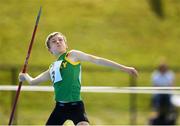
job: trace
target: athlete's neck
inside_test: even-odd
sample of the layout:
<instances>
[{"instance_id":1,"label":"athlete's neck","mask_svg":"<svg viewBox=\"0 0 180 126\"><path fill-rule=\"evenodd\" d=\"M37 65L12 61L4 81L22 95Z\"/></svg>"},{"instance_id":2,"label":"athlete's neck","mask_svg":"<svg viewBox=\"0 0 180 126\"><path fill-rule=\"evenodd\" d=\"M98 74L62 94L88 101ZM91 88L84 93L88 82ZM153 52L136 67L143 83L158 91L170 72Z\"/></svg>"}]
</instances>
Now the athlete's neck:
<instances>
[{"instance_id":1,"label":"athlete's neck","mask_svg":"<svg viewBox=\"0 0 180 126\"><path fill-rule=\"evenodd\" d=\"M61 52L55 56L58 58L62 55L68 51L66 50L62 52Z\"/></svg>"}]
</instances>

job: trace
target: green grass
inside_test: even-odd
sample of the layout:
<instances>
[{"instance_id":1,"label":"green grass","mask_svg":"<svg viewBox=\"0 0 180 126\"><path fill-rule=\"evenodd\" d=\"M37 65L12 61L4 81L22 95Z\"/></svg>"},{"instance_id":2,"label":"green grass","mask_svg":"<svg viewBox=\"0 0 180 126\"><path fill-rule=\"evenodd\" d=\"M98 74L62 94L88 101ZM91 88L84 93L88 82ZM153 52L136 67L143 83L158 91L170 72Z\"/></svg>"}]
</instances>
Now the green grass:
<instances>
[{"instance_id":1,"label":"green grass","mask_svg":"<svg viewBox=\"0 0 180 126\"><path fill-rule=\"evenodd\" d=\"M0 65L17 65L22 66L27 52L27 48L31 37L37 13L40 6L43 7L42 13L29 63L30 66L34 65L49 66L55 59L47 50L44 45L45 38L50 33L54 31L59 31L65 34L67 37L69 49L77 49L92 54L110 59L129 66L134 66L138 68L151 66L155 68L161 58L164 56L171 67L179 67L179 49L180 15L180 0L163 0L165 15L164 19L159 19L151 9L149 4L149 0L50 0L24 0L20 1L12 0L1 1L0 22L1 29L0 30ZM86 105L86 109L90 120L92 124L129 124L129 98L128 94L92 94L83 93L82 95ZM18 108L18 124L44 124L54 106L53 93L22 92L20 96ZM129 77L127 74L113 70L101 71L105 67L100 67L100 70L92 72L84 69L82 80L84 86L96 85L105 86L129 86ZM150 95L140 95L138 97L138 124L147 124L150 110L149 105ZM11 101L11 92L0 92L0 124L7 124L9 118ZM139 77L137 80L138 86L151 86L150 76L152 71L139 71ZM7 84L11 83L11 74L7 71L0 71L0 84ZM83 66L99 70L96 66L89 63L83 63ZM43 71L29 69L28 71L34 76ZM180 83L180 75L178 71L176 74L176 86ZM48 82L43 85L49 85Z\"/></svg>"},{"instance_id":2,"label":"green grass","mask_svg":"<svg viewBox=\"0 0 180 126\"><path fill-rule=\"evenodd\" d=\"M68 1L64 0L56 1L57 0L49 1L45 0L40 2L32 1L27 2L23 1L17 5L13 0L8 0L1 3L2 9L0 13L3 20L0 21L3 30L0 31L1 35L1 42L0 46L1 50L1 59L0 63L2 64L6 63L21 64L25 57L25 56L35 21L35 18L40 5L43 5L43 11L38 30L30 62L32 64L42 64L47 65L52 62L53 57L49 54L44 45L44 40L49 33L55 31L60 31L66 35L70 49L78 49L90 53L108 58L126 64L131 65L146 66L150 64L154 65L158 63L159 58L163 56L167 58L171 65L178 65L178 55L177 51L179 47L179 30L178 28L180 24L178 22L179 18L178 14L180 10L178 7L179 4L178 0L164 0L165 6L165 14L166 16L164 20L159 19L151 10L147 0L140 0L136 1L130 0L125 1L121 0L114 0L108 1L100 0L94 1L86 0L82 1L72 0ZM11 46L15 44L15 46Z\"/></svg>"}]
</instances>

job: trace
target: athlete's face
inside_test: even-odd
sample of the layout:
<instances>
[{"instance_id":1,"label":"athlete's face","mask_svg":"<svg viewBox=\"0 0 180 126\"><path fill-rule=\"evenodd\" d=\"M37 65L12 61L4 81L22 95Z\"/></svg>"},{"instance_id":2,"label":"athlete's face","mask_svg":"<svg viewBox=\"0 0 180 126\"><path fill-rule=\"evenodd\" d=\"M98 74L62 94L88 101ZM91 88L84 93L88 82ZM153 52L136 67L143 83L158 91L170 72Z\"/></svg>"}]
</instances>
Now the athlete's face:
<instances>
[{"instance_id":1,"label":"athlete's face","mask_svg":"<svg viewBox=\"0 0 180 126\"><path fill-rule=\"evenodd\" d=\"M62 54L66 52L67 46L65 41L63 37L64 36L62 36L58 34L54 36L50 39L49 44L50 46L49 51L55 55L57 55Z\"/></svg>"}]
</instances>

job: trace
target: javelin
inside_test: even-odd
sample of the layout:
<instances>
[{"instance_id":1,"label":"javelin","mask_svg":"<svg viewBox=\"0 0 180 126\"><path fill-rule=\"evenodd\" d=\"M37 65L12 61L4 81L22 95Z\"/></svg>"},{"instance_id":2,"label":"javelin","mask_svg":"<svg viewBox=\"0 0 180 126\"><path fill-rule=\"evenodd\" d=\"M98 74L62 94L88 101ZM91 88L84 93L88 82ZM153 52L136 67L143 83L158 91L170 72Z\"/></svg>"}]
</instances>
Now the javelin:
<instances>
[{"instance_id":1,"label":"javelin","mask_svg":"<svg viewBox=\"0 0 180 126\"><path fill-rule=\"evenodd\" d=\"M40 9L38 13L38 15L36 21L36 22L32 36L29 46L29 47L26 57L25 61L23 66L22 73L26 73L26 67L27 69L28 62L32 48L32 47L34 40L35 36L39 21L41 13L42 6L41 8L40 6ZM16 95L13 106L9 121L9 125L13 124L12 123L12 121L13 119L16 106L20 92L22 84L22 82L19 82L18 89L16 93Z\"/></svg>"}]
</instances>

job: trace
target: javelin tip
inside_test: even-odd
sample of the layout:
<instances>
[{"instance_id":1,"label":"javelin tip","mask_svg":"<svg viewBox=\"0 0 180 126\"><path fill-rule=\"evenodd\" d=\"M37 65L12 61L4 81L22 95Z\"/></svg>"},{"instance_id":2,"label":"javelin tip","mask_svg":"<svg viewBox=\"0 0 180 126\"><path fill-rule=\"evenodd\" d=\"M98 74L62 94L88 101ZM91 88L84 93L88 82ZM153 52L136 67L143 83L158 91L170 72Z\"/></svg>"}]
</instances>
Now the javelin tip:
<instances>
[{"instance_id":1,"label":"javelin tip","mask_svg":"<svg viewBox=\"0 0 180 126\"><path fill-rule=\"evenodd\" d=\"M36 21L36 25L38 25L38 24L42 10L42 6L40 6L40 7Z\"/></svg>"}]
</instances>

